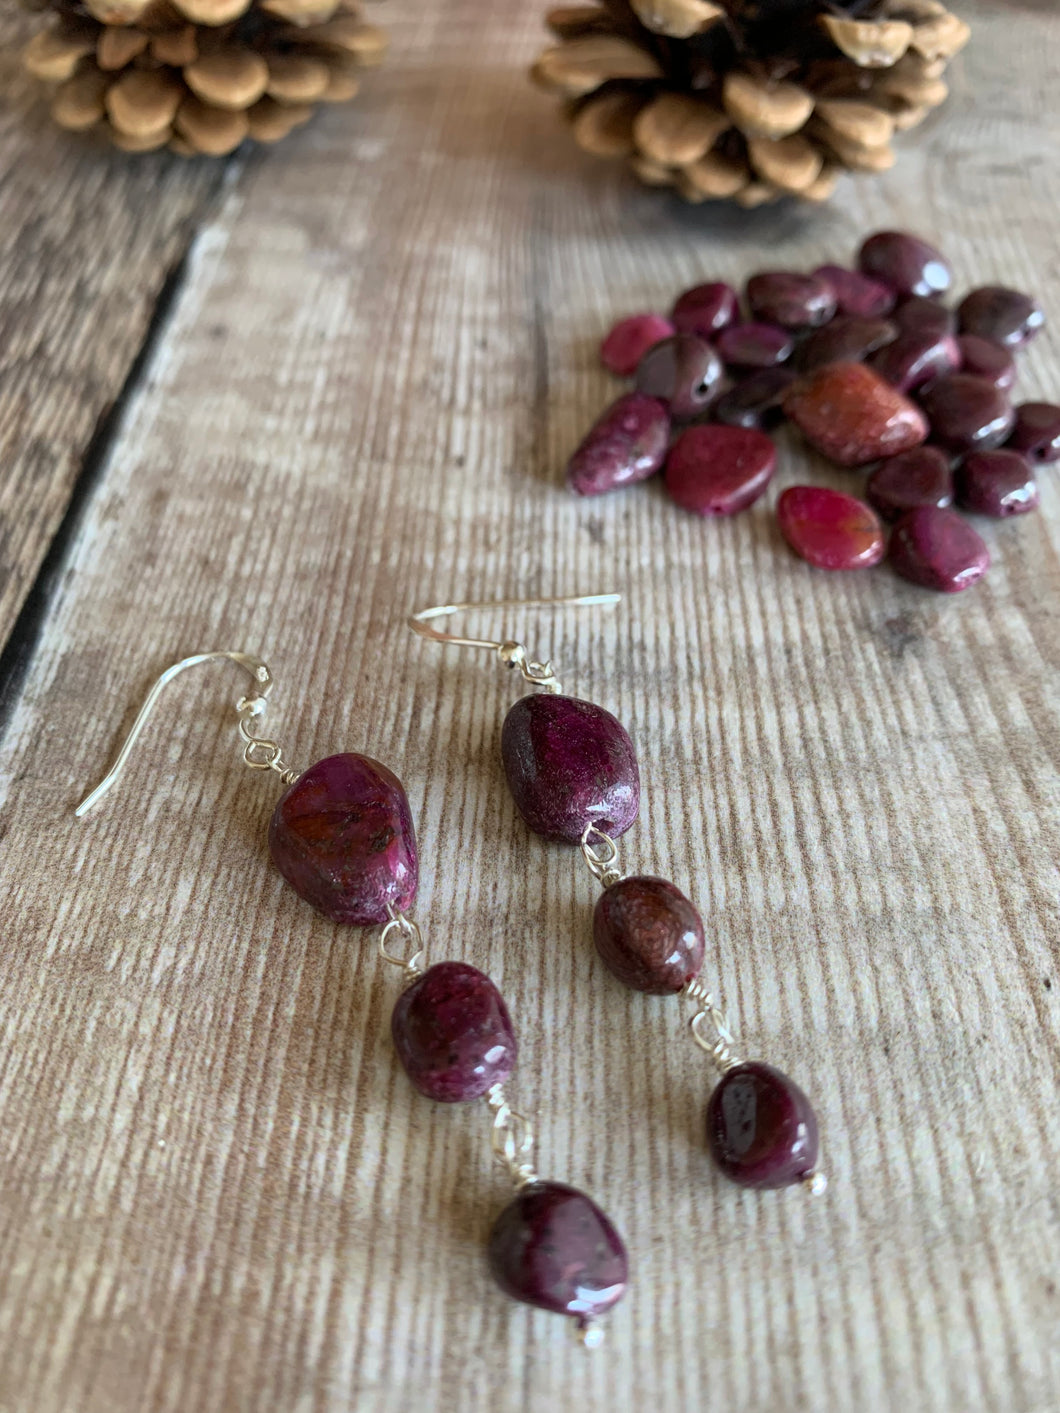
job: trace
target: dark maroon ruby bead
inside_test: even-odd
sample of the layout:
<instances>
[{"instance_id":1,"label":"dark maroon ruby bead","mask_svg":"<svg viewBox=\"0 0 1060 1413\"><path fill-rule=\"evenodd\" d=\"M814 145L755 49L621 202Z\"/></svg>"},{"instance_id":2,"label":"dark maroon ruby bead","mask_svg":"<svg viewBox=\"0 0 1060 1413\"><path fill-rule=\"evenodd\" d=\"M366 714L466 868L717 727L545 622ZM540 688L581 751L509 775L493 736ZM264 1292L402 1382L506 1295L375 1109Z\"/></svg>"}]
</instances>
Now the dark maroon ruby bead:
<instances>
[{"instance_id":1,"label":"dark maroon ruby bead","mask_svg":"<svg viewBox=\"0 0 1060 1413\"><path fill-rule=\"evenodd\" d=\"M568 485L579 496L595 496L644 480L659 470L664 461L670 435L670 417L666 404L660 399L632 392L620 398L608 408L590 430L571 458L566 473Z\"/></svg>"},{"instance_id":2,"label":"dark maroon ruby bead","mask_svg":"<svg viewBox=\"0 0 1060 1413\"><path fill-rule=\"evenodd\" d=\"M1007 444L1008 448L1024 453L1033 463L1044 464L1060 461L1060 406L1052 404L1027 402L1017 407L1015 425Z\"/></svg>"},{"instance_id":3,"label":"dark maroon ruby bead","mask_svg":"<svg viewBox=\"0 0 1060 1413\"><path fill-rule=\"evenodd\" d=\"M963 509L996 518L1005 518L1035 510L1039 504L1039 492L1030 465L1024 456L1011 450L995 450L969 454L956 474L957 502Z\"/></svg>"},{"instance_id":4,"label":"dark maroon ruby bead","mask_svg":"<svg viewBox=\"0 0 1060 1413\"><path fill-rule=\"evenodd\" d=\"M636 373L637 391L667 401L672 416L679 420L689 420L705 410L718 390L724 371L720 357L705 340L696 335L680 333L650 349L641 360Z\"/></svg>"},{"instance_id":5,"label":"dark maroon ruby bead","mask_svg":"<svg viewBox=\"0 0 1060 1413\"><path fill-rule=\"evenodd\" d=\"M956 318L953 312L935 298L917 296L904 300L891 315L892 320L903 332L938 336L955 335L957 331Z\"/></svg>"},{"instance_id":6,"label":"dark maroon ruby bead","mask_svg":"<svg viewBox=\"0 0 1060 1413\"><path fill-rule=\"evenodd\" d=\"M599 898L594 912L593 933L597 951L611 972L628 987L651 994L675 994L701 970L705 947L702 921L696 908L671 882L655 877L628 877L607 888Z\"/></svg>"},{"instance_id":7,"label":"dark maroon ruby bead","mask_svg":"<svg viewBox=\"0 0 1060 1413\"><path fill-rule=\"evenodd\" d=\"M430 1099L442 1102L470 1101L481 1097L494 1083L502 1083L510 1076L516 1061L517 1047L510 1016L500 993L487 975L464 963L449 961L433 965L399 996L392 1013L392 1037L399 1059L415 1087Z\"/></svg>"},{"instance_id":8,"label":"dark maroon ruby bead","mask_svg":"<svg viewBox=\"0 0 1060 1413\"><path fill-rule=\"evenodd\" d=\"M1028 341L1044 326L1045 316L1041 306L1031 297L1020 292L1000 286L987 286L970 291L958 307L960 333L977 335L1009 348L1018 348Z\"/></svg>"},{"instance_id":9,"label":"dark maroon ruby bead","mask_svg":"<svg viewBox=\"0 0 1060 1413\"><path fill-rule=\"evenodd\" d=\"M624 833L636 819L639 807L639 771L632 743L622 724L606 710L590 702L557 694L526 695L515 702L504 721L501 745L505 774L516 806L530 828L544 838L579 844L586 827L592 823L614 838Z\"/></svg>"},{"instance_id":10,"label":"dark maroon ruby bead","mask_svg":"<svg viewBox=\"0 0 1060 1413\"><path fill-rule=\"evenodd\" d=\"M969 588L985 574L990 564L989 552L981 537L957 511L948 508L922 507L908 512L898 520L891 538L890 559L896 572L913 583L942 592L955 593Z\"/></svg>"},{"instance_id":11,"label":"dark maroon ruby bead","mask_svg":"<svg viewBox=\"0 0 1060 1413\"><path fill-rule=\"evenodd\" d=\"M960 371L990 382L1001 391L1007 393L1014 387L1017 377L1017 367L1012 354L1001 345L976 335L962 335L957 338L957 344L961 357Z\"/></svg>"},{"instance_id":12,"label":"dark maroon ruby bead","mask_svg":"<svg viewBox=\"0 0 1060 1413\"><path fill-rule=\"evenodd\" d=\"M785 396L796 379L796 374L788 368L778 367L759 371L745 378L718 399L713 408L713 416L717 422L728 425L762 430L774 427L783 420L783 404Z\"/></svg>"},{"instance_id":13,"label":"dark maroon ruby bead","mask_svg":"<svg viewBox=\"0 0 1060 1413\"><path fill-rule=\"evenodd\" d=\"M659 314L648 313L630 316L618 322L608 333L601 344L601 359L605 367L619 376L628 377L633 375L641 358L652 347L663 340L672 336L675 331L672 322Z\"/></svg>"},{"instance_id":14,"label":"dark maroon ruby bead","mask_svg":"<svg viewBox=\"0 0 1060 1413\"><path fill-rule=\"evenodd\" d=\"M815 1114L807 1096L791 1079L773 1067L757 1061L739 1065L725 1073L710 1096L707 1112L707 1136L712 1157L726 1177L743 1186L760 1189L780 1188L800 1182L814 1172L818 1156L818 1128Z\"/></svg>"},{"instance_id":15,"label":"dark maroon ruby bead","mask_svg":"<svg viewBox=\"0 0 1060 1413\"><path fill-rule=\"evenodd\" d=\"M885 520L893 521L909 510L924 506L946 507L953 501L953 482L949 458L937 448L925 445L882 462L869 478L867 485L867 499Z\"/></svg>"},{"instance_id":16,"label":"dark maroon ruby bead","mask_svg":"<svg viewBox=\"0 0 1060 1413\"><path fill-rule=\"evenodd\" d=\"M399 911L408 908L415 898L418 878L417 851L411 812L401 782L385 766L363 755L348 753L324 758L305 771L280 799L273 814L269 832L269 849L278 870L302 897L334 921L359 926L386 922L388 904Z\"/></svg>"},{"instance_id":17,"label":"dark maroon ruby bead","mask_svg":"<svg viewBox=\"0 0 1060 1413\"><path fill-rule=\"evenodd\" d=\"M897 327L888 321L857 316L839 316L809 336L798 351L797 360L800 371L806 373L835 362L858 362L892 342L898 335Z\"/></svg>"},{"instance_id":18,"label":"dark maroon ruby bead","mask_svg":"<svg viewBox=\"0 0 1060 1413\"><path fill-rule=\"evenodd\" d=\"M987 380L962 373L955 373L930 383L921 393L921 404L931 425L932 440L957 453L993 449L1006 441L1015 424L1015 412L1007 396Z\"/></svg>"},{"instance_id":19,"label":"dark maroon ruby bead","mask_svg":"<svg viewBox=\"0 0 1060 1413\"><path fill-rule=\"evenodd\" d=\"M678 331L696 334L709 340L736 320L738 313L738 296L732 286L719 282L713 282L694 287L681 294L674 305L672 313L673 323Z\"/></svg>"},{"instance_id":20,"label":"dark maroon ruby bead","mask_svg":"<svg viewBox=\"0 0 1060 1413\"><path fill-rule=\"evenodd\" d=\"M957 371L961 365L961 354L955 338L950 335L938 336L932 333L905 332L897 339L874 353L868 361L870 366L891 385L906 393L913 391L934 379Z\"/></svg>"},{"instance_id":21,"label":"dark maroon ruby bead","mask_svg":"<svg viewBox=\"0 0 1060 1413\"><path fill-rule=\"evenodd\" d=\"M585 1193L562 1183L539 1181L524 1188L499 1214L489 1237L488 1254L491 1271L498 1285L513 1298L548 1311L587 1320L605 1313L623 1297L628 1281L628 1258L622 1238L603 1211Z\"/></svg>"},{"instance_id":22,"label":"dark maroon ruby bead","mask_svg":"<svg viewBox=\"0 0 1060 1413\"><path fill-rule=\"evenodd\" d=\"M888 314L895 305L895 294L890 287L859 272L835 265L823 265L813 273L828 282L835 294L839 313L871 319L880 318Z\"/></svg>"},{"instance_id":23,"label":"dark maroon ruby bead","mask_svg":"<svg viewBox=\"0 0 1060 1413\"><path fill-rule=\"evenodd\" d=\"M836 295L829 281L821 276L789 272L765 272L752 277L748 282L746 291L749 307L754 318L792 330L816 328L826 323L835 315L837 307Z\"/></svg>"},{"instance_id":24,"label":"dark maroon ruby bead","mask_svg":"<svg viewBox=\"0 0 1060 1413\"><path fill-rule=\"evenodd\" d=\"M727 367L743 370L770 369L783 363L790 357L795 343L787 331L773 324L755 322L728 327L716 339L716 349Z\"/></svg>"},{"instance_id":25,"label":"dark maroon ruby bead","mask_svg":"<svg viewBox=\"0 0 1060 1413\"><path fill-rule=\"evenodd\" d=\"M885 231L869 237L858 252L858 267L862 273L887 285L899 295L929 297L941 294L948 290L952 282L952 272L948 263L937 249L921 239L906 233Z\"/></svg>"},{"instance_id":26,"label":"dark maroon ruby bead","mask_svg":"<svg viewBox=\"0 0 1060 1413\"><path fill-rule=\"evenodd\" d=\"M668 454L665 475L666 492L682 508L703 516L725 516L735 514L749 506L763 494L774 474L776 463L776 446L767 434L758 430L715 424L690 427L678 437Z\"/></svg>"}]
</instances>

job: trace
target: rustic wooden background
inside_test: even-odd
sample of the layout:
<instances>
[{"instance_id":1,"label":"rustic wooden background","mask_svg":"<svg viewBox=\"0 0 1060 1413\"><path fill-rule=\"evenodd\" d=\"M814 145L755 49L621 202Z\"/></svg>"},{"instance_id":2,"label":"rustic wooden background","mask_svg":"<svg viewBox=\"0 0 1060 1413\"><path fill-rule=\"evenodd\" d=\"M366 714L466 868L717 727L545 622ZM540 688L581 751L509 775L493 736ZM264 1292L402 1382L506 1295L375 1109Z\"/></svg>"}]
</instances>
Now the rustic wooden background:
<instances>
[{"instance_id":1,"label":"rustic wooden background","mask_svg":"<svg viewBox=\"0 0 1060 1413\"><path fill-rule=\"evenodd\" d=\"M728 524L703 524L676 512L654 488L575 505L559 483L563 457L611 390L593 358L597 337L618 312L663 304L693 280L847 257L866 229L899 223L941 240L966 284L995 277L1042 290L1054 324L1024 361L1027 397L1060 389L1059 18L1052 4L964 3L977 39L955 71L953 100L886 179L848 184L823 212L686 210L580 155L521 71L541 39L538 9L492 0L394 0L391 58L350 109L331 111L278 149L216 165L117 156L53 133L13 59L25 21L6 14L0 74L0 622L4 736L0 764L0 869L4 946L0 1010L0 1408L5 1413L466 1413L913 1410L1055 1413L1060 1404L1060 1126L1057 1121L1060 895L1060 478L1043 476L1044 514L987 529L997 564L974 593L945 600L878 573L828 577L785 553L766 504ZM176 685L116 794L84 823L71 810L102 771L148 682L177 655L223 645L263 653L279 679L269 723L301 765L335 749L366 748L402 773L419 819L425 866L419 914L435 951L483 966L501 983L522 1031L515 1096L537 1122L539 1169L596 1192L628 1236L636 1281L598 1353L577 1347L563 1322L509 1303L490 1284L480 1248L507 1189L490 1162L485 1111L431 1106L396 1071L386 1027L396 984L368 936L314 916L268 868L263 841L275 783L241 768L233 728L238 673L217 667ZM489 662L413 641L401 624L410 607L449 598L609 589L628 595L619 611L479 621L556 657L569 687L616 710L637 739L645 788L643 818L624 843L626 866L667 874L698 899L709 922L708 963L749 1051L788 1069L816 1097L831 1185L826 1196L741 1194L712 1174L700 1138L710 1074L673 1002L628 994L594 961L587 926L597 887L572 853L526 837L496 764L499 725L515 685ZM803 453L789 449L780 484L805 476Z\"/></svg>"}]
</instances>

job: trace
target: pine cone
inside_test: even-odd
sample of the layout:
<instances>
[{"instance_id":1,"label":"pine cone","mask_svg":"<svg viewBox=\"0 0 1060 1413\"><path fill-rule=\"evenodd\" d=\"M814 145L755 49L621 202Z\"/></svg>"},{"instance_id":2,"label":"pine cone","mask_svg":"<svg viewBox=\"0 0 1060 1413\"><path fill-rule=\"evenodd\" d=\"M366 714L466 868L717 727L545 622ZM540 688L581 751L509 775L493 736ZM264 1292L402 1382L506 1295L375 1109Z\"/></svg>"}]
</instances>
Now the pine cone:
<instances>
[{"instance_id":1,"label":"pine cone","mask_svg":"<svg viewBox=\"0 0 1060 1413\"><path fill-rule=\"evenodd\" d=\"M385 46L384 32L360 20L355 0L49 0L55 22L29 42L23 61L33 75L58 85L52 101L52 115L62 127L82 132L104 123L112 142L127 152L146 152L166 146L183 155L226 155L248 137L263 142L276 142L310 117L317 102L345 102L357 93L359 68L381 61Z\"/></svg>"},{"instance_id":2,"label":"pine cone","mask_svg":"<svg viewBox=\"0 0 1060 1413\"><path fill-rule=\"evenodd\" d=\"M791 194L816 202L830 197L841 170L882 171L894 165L893 134L919 124L949 94L941 74L969 36L968 26L936 0L690 0L601 0L601 7L554 9L547 20L560 42L542 53L531 73L537 83L564 96L576 142L594 155L625 159L644 183L675 187L687 200L732 199L749 208Z\"/></svg>"}]
</instances>

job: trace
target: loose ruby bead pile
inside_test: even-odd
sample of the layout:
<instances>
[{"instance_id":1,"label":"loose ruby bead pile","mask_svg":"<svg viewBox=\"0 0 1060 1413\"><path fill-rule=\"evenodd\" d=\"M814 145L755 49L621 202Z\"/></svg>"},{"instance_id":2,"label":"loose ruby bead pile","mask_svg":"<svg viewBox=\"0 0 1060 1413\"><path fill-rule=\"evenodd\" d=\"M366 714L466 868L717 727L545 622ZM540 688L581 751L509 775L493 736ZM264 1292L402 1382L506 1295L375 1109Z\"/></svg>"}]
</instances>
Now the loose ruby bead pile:
<instances>
[{"instance_id":1,"label":"loose ruby bead pile","mask_svg":"<svg viewBox=\"0 0 1060 1413\"><path fill-rule=\"evenodd\" d=\"M636 390L615 402L589 431L568 465L568 484L580 496L598 495L662 473L666 491L679 506L701 516L732 516L762 497L774 475L778 452L770 434L786 417L813 448L841 467L869 472L863 499L822 487L796 486L782 493L776 506L780 528L793 550L813 565L831 569L867 568L888 557L894 570L912 582L951 593L968 587L984 575L991 559L983 538L957 511L999 519L1027 512L1039 505L1036 470L1060 459L1060 405L1012 402L1017 373L1014 355L1044 326L1044 312L1033 297L998 285L974 289L953 309L943 302L954 280L949 263L937 249L909 233L879 232L862 243L854 270L829 264L807 274L781 270L756 274L746 284L743 317L737 291L721 281L696 286L680 294L668 317L652 312L621 320L603 341L602 361L613 373L634 378Z\"/></svg>"}]
</instances>

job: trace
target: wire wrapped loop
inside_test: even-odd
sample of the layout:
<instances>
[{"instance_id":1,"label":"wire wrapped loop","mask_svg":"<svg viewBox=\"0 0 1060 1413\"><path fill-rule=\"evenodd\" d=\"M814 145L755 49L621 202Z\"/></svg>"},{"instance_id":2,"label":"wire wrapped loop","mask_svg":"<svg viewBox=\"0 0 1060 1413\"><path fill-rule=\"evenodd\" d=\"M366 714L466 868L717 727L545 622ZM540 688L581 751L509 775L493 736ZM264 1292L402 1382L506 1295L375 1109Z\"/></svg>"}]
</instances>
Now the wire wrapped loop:
<instances>
[{"instance_id":1,"label":"wire wrapped loop","mask_svg":"<svg viewBox=\"0 0 1060 1413\"><path fill-rule=\"evenodd\" d=\"M619 854L617 845L613 839L591 822L582 833L581 840L581 849L585 860L593 875L605 890L621 880L624 876L618 865ZM598 842L591 842L594 837Z\"/></svg>"},{"instance_id":2,"label":"wire wrapped loop","mask_svg":"<svg viewBox=\"0 0 1060 1413\"><path fill-rule=\"evenodd\" d=\"M537 1175L529 1160L533 1145L533 1131L529 1120L509 1105L502 1083L497 1083L487 1091L485 1098L493 1117L491 1144L495 1159L505 1169L517 1190L538 1181Z\"/></svg>"},{"instance_id":3,"label":"wire wrapped loop","mask_svg":"<svg viewBox=\"0 0 1060 1413\"><path fill-rule=\"evenodd\" d=\"M387 909L389 920L384 927L379 940L379 954L384 961L402 969L406 975L406 984L411 984L424 974L426 967L427 950L419 927L416 922L388 904ZM410 956L400 956L388 949L388 941L394 934L400 934L413 949Z\"/></svg>"}]
</instances>

